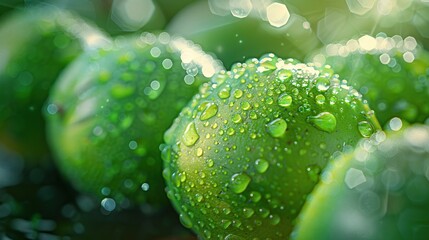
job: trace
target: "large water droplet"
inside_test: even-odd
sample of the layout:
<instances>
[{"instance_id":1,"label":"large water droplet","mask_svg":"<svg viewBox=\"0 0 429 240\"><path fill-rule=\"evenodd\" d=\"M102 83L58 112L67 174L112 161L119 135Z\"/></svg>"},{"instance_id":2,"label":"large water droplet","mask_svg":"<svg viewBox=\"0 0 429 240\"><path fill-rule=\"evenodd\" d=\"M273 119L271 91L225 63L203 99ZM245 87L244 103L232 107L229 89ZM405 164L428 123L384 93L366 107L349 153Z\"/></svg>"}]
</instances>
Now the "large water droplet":
<instances>
[{"instance_id":1,"label":"large water droplet","mask_svg":"<svg viewBox=\"0 0 429 240\"><path fill-rule=\"evenodd\" d=\"M323 112L315 116L309 116L308 119L310 123L318 129L323 131L331 133L331 132L335 131L336 127L336 119L334 115L328 112Z\"/></svg>"},{"instance_id":2,"label":"large water droplet","mask_svg":"<svg viewBox=\"0 0 429 240\"><path fill-rule=\"evenodd\" d=\"M269 166L268 160L267 162L265 159L257 159L255 162L255 168L259 173L263 173L266 172Z\"/></svg>"},{"instance_id":3,"label":"large water droplet","mask_svg":"<svg viewBox=\"0 0 429 240\"><path fill-rule=\"evenodd\" d=\"M266 125L267 132L273 137L277 138L282 137L285 133L287 128L287 124L285 120L280 118L277 118Z\"/></svg>"},{"instance_id":4,"label":"large water droplet","mask_svg":"<svg viewBox=\"0 0 429 240\"><path fill-rule=\"evenodd\" d=\"M291 70L287 69L281 69L283 70L279 70L277 74L278 79L280 79L281 81L290 80L288 79L292 78L293 74Z\"/></svg>"},{"instance_id":5,"label":"large water droplet","mask_svg":"<svg viewBox=\"0 0 429 240\"><path fill-rule=\"evenodd\" d=\"M316 82L316 87L318 90L323 92L324 91L328 90L330 86L330 80L324 77L319 77L318 79L317 77L315 84Z\"/></svg>"},{"instance_id":6,"label":"large water droplet","mask_svg":"<svg viewBox=\"0 0 429 240\"><path fill-rule=\"evenodd\" d=\"M373 133L374 131L371 125L368 121L362 121L358 123L358 129L360 134L364 137L370 137Z\"/></svg>"},{"instance_id":7,"label":"large water droplet","mask_svg":"<svg viewBox=\"0 0 429 240\"><path fill-rule=\"evenodd\" d=\"M199 119L203 121L209 119L216 115L216 114L218 111L218 107L217 105L213 103L208 103L204 111L202 113Z\"/></svg>"},{"instance_id":8,"label":"large water droplet","mask_svg":"<svg viewBox=\"0 0 429 240\"><path fill-rule=\"evenodd\" d=\"M196 129L194 122L192 122L188 124L185 130L182 138L183 142L186 146L191 146L195 144L199 138L200 137Z\"/></svg>"},{"instance_id":9,"label":"large water droplet","mask_svg":"<svg viewBox=\"0 0 429 240\"><path fill-rule=\"evenodd\" d=\"M289 95L285 93L281 94L278 98L278 105L284 107L289 107L292 103L292 97Z\"/></svg>"},{"instance_id":10,"label":"large water droplet","mask_svg":"<svg viewBox=\"0 0 429 240\"><path fill-rule=\"evenodd\" d=\"M183 213L181 213L179 219L180 217L180 221L184 227L188 228L192 228L193 225L191 220L189 216L187 214Z\"/></svg>"},{"instance_id":11,"label":"large water droplet","mask_svg":"<svg viewBox=\"0 0 429 240\"><path fill-rule=\"evenodd\" d=\"M229 186L234 193L241 193L245 191L251 180L250 176L244 173L236 173L238 174L234 174L231 178Z\"/></svg>"},{"instance_id":12,"label":"large water droplet","mask_svg":"<svg viewBox=\"0 0 429 240\"><path fill-rule=\"evenodd\" d=\"M229 97L230 95L230 89L228 88L223 88L219 91L218 95L220 98L225 99Z\"/></svg>"}]
</instances>

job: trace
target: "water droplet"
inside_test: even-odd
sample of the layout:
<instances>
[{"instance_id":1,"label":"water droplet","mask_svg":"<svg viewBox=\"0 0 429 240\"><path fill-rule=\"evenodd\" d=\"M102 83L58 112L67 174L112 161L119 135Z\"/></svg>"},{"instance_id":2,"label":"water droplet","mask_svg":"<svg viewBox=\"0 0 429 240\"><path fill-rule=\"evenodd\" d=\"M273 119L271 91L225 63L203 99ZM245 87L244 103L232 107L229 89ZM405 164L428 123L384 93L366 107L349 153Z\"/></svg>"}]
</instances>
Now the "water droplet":
<instances>
[{"instance_id":1,"label":"water droplet","mask_svg":"<svg viewBox=\"0 0 429 240\"><path fill-rule=\"evenodd\" d=\"M229 185L231 189L234 193L241 193L245 191L251 180L251 179L247 174L243 173L236 173L238 174L234 174L231 178L230 185Z\"/></svg>"},{"instance_id":2,"label":"water droplet","mask_svg":"<svg viewBox=\"0 0 429 240\"><path fill-rule=\"evenodd\" d=\"M263 159L257 159L255 162L255 168L259 173L263 173L266 172L269 166L269 165L268 161L267 161Z\"/></svg>"},{"instance_id":3,"label":"water droplet","mask_svg":"<svg viewBox=\"0 0 429 240\"><path fill-rule=\"evenodd\" d=\"M219 91L218 95L220 98L225 99L229 97L230 95L230 89L228 88L223 88Z\"/></svg>"},{"instance_id":4,"label":"water droplet","mask_svg":"<svg viewBox=\"0 0 429 240\"><path fill-rule=\"evenodd\" d=\"M232 121L235 123L240 123L242 120L242 118L240 114L234 114L232 118Z\"/></svg>"},{"instance_id":5,"label":"water droplet","mask_svg":"<svg viewBox=\"0 0 429 240\"><path fill-rule=\"evenodd\" d=\"M317 129L327 132L331 133L331 132L335 131L336 127L336 119L334 115L328 112L323 112L315 116L309 116L308 119L310 123L314 125Z\"/></svg>"},{"instance_id":6,"label":"water droplet","mask_svg":"<svg viewBox=\"0 0 429 240\"><path fill-rule=\"evenodd\" d=\"M203 155L203 149L201 148L197 148L196 153L197 156L200 157Z\"/></svg>"},{"instance_id":7,"label":"water droplet","mask_svg":"<svg viewBox=\"0 0 429 240\"><path fill-rule=\"evenodd\" d=\"M244 217L249 218L253 216L254 214L254 210L250 208L243 208L243 213Z\"/></svg>"},{"instance_id":8,"label":"water droplet","mask_svg":"<svg viewBox=\"0 0 429 240\"><path fill-rule=\"evenodd\" d=\"M318 165L315 164L307 166L306 170L307 174L311 181L316 182L320 181L319 180L319 176L321 172L321 168Z\"/></svg>"},{"instance_id":9,"label":"water droplet","mask_svg":"<svg viewBox=\"0 0 429 240\"><path fill-rule=\"evenodd\" d=\"M330 80L324 77L320 77L315 80L316 86L318 90L323 92L324 91L328 90L330 86Z\"/></svg>"},{"instance_id":10,"label":"water droplet","mask_svg":"<svg viewBox=\"0 0 429 240\"><path fill-rule=\"evenodd\" d=\"M315 97L316 101L317 104L321 104L320 105L325 103L325 96L321 94L320 94Z\"/></svg>"},{"instance_id":11,"label":"water droplet","mask_svg":"<svg viewBox=\"0 0 429 240\"><path fill-rule=\"evenodd\" d=\"M244 110L249 110L251 106L249 102L245 101L246 102L241 102L241 108Z\"/></svg>"},{"instance_id":12,"label":"water droplet","mask_svg":"<svg viewBox=\"0 0 429 240\"><path fill-rule=\"evenodd\" d=\"M191 146L195 144L199 138L200 137L196 129L195 124L196 123L192 122L188 124L184 132L182 139L185 145L187 146Z\"/></svg>"},{"instance_id":13,"label":"water droplet","mask_svg":"<svg viewBox=\"0 0 429 240\"><path fill-rule=\"evenodd\" d=\"M208 103L210 104L207 104L205 109L202 113L200 117L200 120L204 121L209 119L216 115L218 111L218 107L217 105L213 103Z\"/></svg>"},{"instance_id":14,"label":"water droplet","mask_svg":"<svg viewBox=\"0 0 429 240\"><path fill-rule=\"evenodd\" d=\"M287 69L283 69L279 71L278 71L277 75L278 79L280 79L282 81L288 80L292 78L293 74L291 70Z\"/></svg>"},{"instance_id":15,"label":"water droplet","mask_svg":"<svg viewBox=\"0 0 429 240\"><path fill-rule=\"evenodd\" d=\"M360 134L364 137L370 137L373 133L374 131L371 125L368 121L362 121L358 123L358 129Z\"/></svg>"},{"instance_id":16,"label":"water droplet","mask_svg":"<svg viewBox=\"0 0 429 240\"><path fill-rule=\"evenodd\" d=\"M265 75L270 73L273 72L276 68L276 59L274 59L270 56L263 56L260 61L258 68L257 66L257 71L260 73L265 74Z\"/></svg>"},{"instance_id":17,"label":"water droplet","mask_svg":"<svg viewBox=\"0 0 429 240\"><path fill-rule=\"evenodd\" d=\"M221 224L224 229L226 229L231 225L232 221L226 219L222 219L224 220L221 220Z\"/></svg>"},{"instance_id":18,"label":"water droplet","mask_svg":"<svg viewBox=\"0 0 429 240\"><path fill-rule=\"evenodd\" d=\"M279 96L277 101L278 101L279 106L285 107L289 107L292 103L292 97L289 95L285 93L284 93Z\"/></svg>"},{"instance_id":19,"label":"water droplet","mask_svg":"<svg viewBox=\"0 0 429 240\"><path fill-rule=\"evenodd\" d=\"M281 218L277 215L270 215L269 218L269 220L272 225L276 225L280 223Z\"/></svg>"},{"instance_id":20,"label":"water droplet","mask_svg":"<svg viewBox=\"0 0 429 240\"><path fill-rule=\"evenodd\" d=\"M273 137L277 138L282 137L285 133L287 128L287 124L285 120L280 118L277 118L266 125L267 132Z\"/></svg>"},{"instance_id":21,"label":"water droplet","mask_svg":"<svg viewBox=\"0 0 429 240\"><path fill-rule=\"evenodd\" d=\"M260 193L255 191L252 191L249 196L250 196L251 201L256 203L260 201L262 197Z\"/></svg>"},{"instance_id":22,"label":"water droplet","mask_svg":"<svg viewBox=\"0 0 429 240\"><path fill-rule=\"evenodd\" d=\"M180 219L180 221L184 227L188 228L192 228L193 225L191 220L189 216L187 214L183 213L181 213L179 217Z\"/></svg>"},{"instance_id":23,"label":"water droplet","mask_svg":"<svg viewBox=\"0 0 429 240\"><path fill-rule=\"evenodd\" d=\"M239 89L238 89L234 91L234 97L238 99L242 97L243 95L243 91Z\"/></svg>"}]
</instances>

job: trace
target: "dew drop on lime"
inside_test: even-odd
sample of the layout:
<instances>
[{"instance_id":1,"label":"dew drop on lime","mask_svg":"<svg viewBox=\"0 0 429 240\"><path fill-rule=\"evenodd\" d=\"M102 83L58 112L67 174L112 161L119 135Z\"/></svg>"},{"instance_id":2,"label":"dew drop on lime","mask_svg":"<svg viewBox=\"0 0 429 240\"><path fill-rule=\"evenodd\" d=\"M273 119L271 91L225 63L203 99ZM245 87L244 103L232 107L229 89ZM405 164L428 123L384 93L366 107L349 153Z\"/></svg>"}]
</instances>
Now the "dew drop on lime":
<instances>
[{"instance_id":1,"label":"dew drop on lime","mask_svg":"<svg viewBox=\"0 0 429 240\"><path fill-rule=\"evenodd\" d=\"M193 225L191 220L189 216L187 214L183 213L181 213L179 219L180 217L180 221L184 227L188 228L192 228Z\"/></svg>"},{"instance_id":2,"label":"dew drop on lime","mask_svg":"<svg viewBox=\"0 0 429 240\"><path fill-rule=\"evenodd\" d=\"M319 77L318 79L317 77L315 84L316 84L316 88L320 91L323 91L321 92L328 90L330 85L330 80L327 78L323 77Z\"/></svg>"},{"instance_id":3,"label":"dew drop on lime","mask_svg":"<svg viewBox=\"0 0 429 240\"><path fill-rule=\"evenodd\" d=\"M283 136L284 135L287 128L287 124L285 120L280 118L277 118L266 125L267 132L273 137L278 138Z\"/></svg>"},{"instance_id":4,"label":"dew drop on lime","mask_svg":"<svg viewBox=\"0 0 429 240\"><path fill-rule=\"evenodd\" d=\"M331 113L327 112L323 112L315 116L309 116L308 119L310 123L318 129L329 133L335 131L337 122L335 116Z\"/></svg>"},{"instance_id":5,"label":"dew drop on lime","mask_svg":"<svg viewBox=\"0 0 429 240\"><path fill-rule=\"evenodd\" d=\"M250 200L255 203L259 202L260 201L262 197L260 193L256 191L252 191L249 196L250 196Z\"/></svg>"},{"instance_id":6,"label":"dew drop on lime","mask_svg":"<svg viewBox=\"0 0 429 240\"><path fill-rule=\"evenodd\" d=\"M204 121L209 119L216 115L218 111L218 106L216 104L212 103L211 103L207 105L207 106L203 112L200 117L200 120Z\"/></svg>"},{"instance_id":7,"label":"dew drop on lime","mask_svg":"<svg viewBox=\"0 0 429 240\"><path fill-rule=\"evenodd\" d=\"M243 208L243 213L244 217L249 218L253 216L254 214L254 210L251 208Z\"/></svg>"},{"instance_id":8,"label":"dew drop on lime","mask_svg":"<svg viewBox=\"0 0 429 240\"><path fill-rule=\"evenodd\" d=\"M292 71L288 69L282 69L277 72L277 78L282 81L289 80L293 75Z\"/></svg>"},{"instance_id":9,"label":"dew drop on lime","mask_svg":"<svg viewBox=\"0 0 429 240\"><path fill-rule=\"evenodd\" d=\"M374 131L371 125L368 121L362 121L358 123L358 129L360 134L364 137L370 137L374 132Z\"/></svg>"},{"instance_id":10,"label":"dew drop on lime","mask_svg":"<svg viewBox=\"0 0 429 240\"><path fill-rule=\"evenodd\" d=\"M317 104L321 105L325 103L325 96L321 94L320 94L315 97L316 101Z\"/></svg>"},{"instance_id":11,"label":"dew drop on lime","mask_svg":"<svg viewBox=\"0 0 429 240\"><path fill-rule=\"evenodd\" d=\"M192 146L196 143L200 136L199 135L196 129L194 122L192 122L188 124L185 130L182 138L183 142L186 146Z\"/></svg>"},{"instance_id":12,"label":"dew drop on lime","mask_svg":"<svg viewBox=\"0 0 429 240\"><path fill-rule=\"evenodd\" d=\"M306 172L311 181L316 182L320 181L319 180L319 176L321 172L321 169L318 165L314 164L313 164L306 167Z\"/></svg>"},{"instance_id":13,"label":"dew drop on lime","mask_svg":"<svg viewBox=\"0 0 429 240\"><path fill-rule=\"evenodd\" d=\"M238 89L233 92L235 93L233 93L235 98L238 99L242 97L243 95L243 91L239 89Z\"/></svg>"},{"instance_id":14,"label":"dew drop on lime","mask_svg":"<svg viewBox=\"0 0 429 240\"><path fill-rule=\"evenodd\" d=\"M284 93L279 96L277 102L278 100L278 105L282 107L289 107L292 103L292 97L289 95L285 93Z\"/></svg>"},{"instance_id":15,"label":"dew drop on lime","mask_svg":"<svg viewBox=\"0 0 429 240\"><path fill-rule=\"evenodd\" d=\"M267 170L269 166L269 165L268 161L267 161L263 159L257 159L255 162L255 169L260 173L265 173Z\"/></svg>"},{"instance_id":16,"label":"dew drop on lime","mask_svg":"<svg viewBox=\"0 0 429 240\"><path fill-rule=\"evenodd\" d=\"M277 215L270 215L269 218L269 220L272 225L276 225L280 223L281 218Z\"/></svg>"},{"instance_id":17,"label":"dew drop on lime","mask_svg":"<svg viewBox=\"0 0 429 240\"><path fill-rule=\"evenodd\" d=\"M229 186L233 192L238 194L244 192L247 188L251 180L250 176L244 173L236 173L238 174L234 174L231 178Z\"/></svg>"},{"instance_id":18,"label":"dew drop on lime","mask_svg":"<svg viewBox=\"0 0 429 240\"><path fill-rule=\"evenodd\" d=\"M232 121L235 123L240 123L242 120L242 118L240 114L234 114L232 117Z\"/></svg>"},{"instance_id":19,"label":"dew drop on lime","mask_svg":"<svg viewBox=\"0 0 429 240\"><path fill-rule=\"evenodd\" d=\"M218 95L221 99L225 99L229 97L230 95L230 89L226 88L222 88L219 92Z\"/></svg>"}]
</instances>

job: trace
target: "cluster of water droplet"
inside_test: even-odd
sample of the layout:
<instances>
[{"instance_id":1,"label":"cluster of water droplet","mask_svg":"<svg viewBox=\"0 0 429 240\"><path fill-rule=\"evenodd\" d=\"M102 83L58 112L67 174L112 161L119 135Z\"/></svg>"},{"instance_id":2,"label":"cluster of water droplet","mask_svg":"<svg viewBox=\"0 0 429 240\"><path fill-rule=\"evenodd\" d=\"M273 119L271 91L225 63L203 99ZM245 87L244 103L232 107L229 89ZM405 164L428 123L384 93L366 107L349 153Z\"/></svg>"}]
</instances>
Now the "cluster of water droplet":
<instances>
[{"instance_id":1,"label":"cluster of water droplet","mask_svg":"<svg viewBox=\"0 0 429 240\"><path fill-rule=\"evenodd\" d=\"M409 37L403 38L399 36L387 37L383 34L379 34L376 38L368 35L363 36L357 39L352 39L345 42L327 45L322 51L312 57L312 61L318 64L329 64L340 76L348 79L350 84L355 88L359 90L368 101L369 105L375 112L381 124L386 125L388 121L395 117L399 117L411 123L417 122L422 123L427 122L429 117L429 108L425 101L428 99L429 81L429 53L420 47L413 37Z\"/></svg>"},{"instance_id":2,"label":"cluster of water droplet","mask_svg":"<svg viewBox=\"0 0 429 240\"><path fill-rule=\"evenodd\" d=\"M329 239L331 235L340 238L369 239L405 239L411 236L416 239L423 239L428 236L429 222L427 215L429 208L429 127L417 125L406 129L402 132L388 137L382 132L378 132L369 139L361 141L353 153L337 160L324 172L321 183L312 194L301 216L296 231L292 236L296 239Z\"/></svg>"},{"instance_id":3,"label":"cluster of water droplet","mask_svg":"<svg viewBox=\"0 0 429 240\"><path fill-rule=\"evenodd\" d=\"M304 64L292 59L283 60L270 53L256 59L234 65L230 71L223 71L215 75L210 83L206 83L180 115L164 137L166 143L163 147L162 154L165 168L163 173L168 185L168 196L173 202L180 213L182 223L205 238L239 239L252 237L285 238L291 230L295 218L303 205L306 196L318 181L321 170L331 156L354 146L361 137L369 137L379 126L368 107L361 101L361 95L344 81L339 79L328 66L317 68L310 64Z\"/></svg>"},{"instance_id":4,"label":"cluster of water droplet","mask_svg":"<svg viewBox=\"0 0 429 240\"><path fill-rule=\"evenodd\" d=\"M149 203L157 206L165 201L159 146L162 141L162 134L168 127L181 109L198 90L200 84L207 81L221 66L210 56L202 51L199 47L184 39L173 37L166 33L155 34L145 33L140 36L117 38L114 43L84 54L66 69L53 90L46 108L50 141L62 171L79 190L96 195L101 199L101 206L107 211L112 211L119 207L125 208L134 203Z\"/></svg>"}]
</instances>

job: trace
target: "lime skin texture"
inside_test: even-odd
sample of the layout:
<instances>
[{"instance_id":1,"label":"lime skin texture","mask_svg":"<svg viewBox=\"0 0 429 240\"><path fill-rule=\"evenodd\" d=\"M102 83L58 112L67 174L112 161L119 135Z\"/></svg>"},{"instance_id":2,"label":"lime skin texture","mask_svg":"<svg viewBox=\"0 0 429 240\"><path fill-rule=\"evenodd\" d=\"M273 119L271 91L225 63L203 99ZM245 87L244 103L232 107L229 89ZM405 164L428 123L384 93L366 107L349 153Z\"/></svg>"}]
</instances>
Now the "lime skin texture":
<instances>
[{"instance_id":1,"label":"lime skin texture","mask_svg":"<svg viewBox=\"0 0 429 240\"><path fill-rule=\"evenodd\" d=\"M422 48L413 37L407 37L403 38L397 35L392 37L388 37L384 34L380 34L375 37L367 35L346 41L327 45L324 49L317 53L312 55L309 60L321 65L326 64L330 65L341 77L347 79L350 85L361 92L371 108L375 111L377 118L384 128L392 118L397 117L410 124L417 123L424 123L429 121L429 52Z\"/></svg>"},{"instance_id":2,"label":"lime skin texture","mask_svg":"<svg viewBox=\"0 0 429 240\"><path fill-rule=\"evenodd\" d=\"M162 175L162 162L159 149L164 131L168 128L181 109L198 90L200 84L208 81L210 76L221 68L217 61L205 53L196 45L181 38L172 37L166 33L145 33L140 36L120 38L116 39L113 44L82 55L65 70L51 92L45 111L49 141L55 155L60 170L76 189L106 201L119 209L138 204L148 204L154 207L165 205L166 200Z\"/></svg>"},{"instance_id":3,"label":"lime skin texture","mask_svg":"<svg viewBox=\"0 0 429 240\"><path fill-rule=\"evenodd\" d=\"M427 126L417 124L398 133L386 136L383 132L376 133L371 139L366 139L359 143L353 153L347 154L332 162L322 175L322 179L309 198L299 218L297 226L292 235L292 239L376 239L380 240L387 239L426 239L429 234L429 221L428 217L429 209L429 130Z\"/></svg>"},{"instance_id":4,"label":"lime skin texture","mask_svg":"<svg viewBox=\"0 0 429 240\"><path fill-rule=\"evenodd\" d=\"M45 135L45 123L42 112L42 107L48 96L50 88L62 69L82 52L86 49L94 48L103 42L108 41L104 34L77 16L65 11L52 7L46 6L44 7L34 7L24 10L16 10L12 12L3 19L0 28L0 140L0 144L28 158L41 159L48 155L49 151Z\"/></svg>"},{"instance_id":5,"label":"lime skin texture","mask_svg":"<svg viewBox=\"0 0 429 240\"><path fill-rule=\"evenodd\" d=\"M307 196L319 180L319 174L331 157L340 151L351 148L363 137L368 137L380 128L372 112L361 100L361 95L344 81L340 80L329 67L316 68L311 64L304 64L292 59L283 60L271 53L258 59L253 59L234 65L230 71L223 71L214 76L211 82L204 84L200 91L184 109L164 136L165 143L162 147L162 155L164 162L163 175L167 183L167 194L177 211L184 226L193 229L202 239L246 239L261 238L280 239L288 237Z\"/></svg>"}]
</instances>

